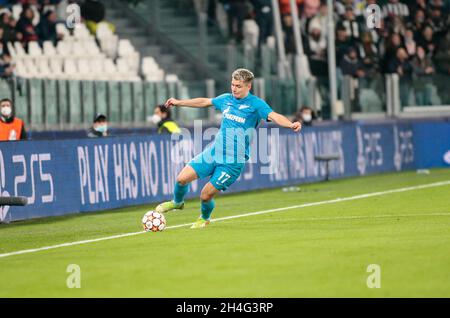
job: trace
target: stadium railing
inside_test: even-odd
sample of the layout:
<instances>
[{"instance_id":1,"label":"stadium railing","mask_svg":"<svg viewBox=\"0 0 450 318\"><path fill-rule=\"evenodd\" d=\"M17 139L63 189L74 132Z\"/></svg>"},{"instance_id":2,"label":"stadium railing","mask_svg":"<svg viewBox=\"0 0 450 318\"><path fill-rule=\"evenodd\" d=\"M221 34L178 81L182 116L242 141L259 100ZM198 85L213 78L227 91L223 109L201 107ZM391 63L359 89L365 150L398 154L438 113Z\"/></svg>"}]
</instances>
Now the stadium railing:
<instances>
[{"instance_id":1,"label":"stadium railing","mask_svg":"<svg viewBox=\"0 0 450 318\"><path fill-rule=\"evenodd\" d=\"M450 116L450 94L446 86L450 79L450 75L438 74L420 77L402 77L397 74L377 74L376 76L361 78L356 78L349 76L344 76L338 81L338 85L341 99L343 103L344 113L341 115L346 119L377 119L389 117L403 118L406 117L435 117ZM328 93L327 85L324 85L325 92L321 95L326 97ZM316 103L314 108L319 108L324 106Z\"/></svg>"},{"instance_id":2,"label":"stadium railing","mask_svg":"<svg viewBox=\"0 0 450 318\"><path fill-rule=\"evenodd\" d=\"M199 96L213 96L214 82L204 81L186 83L180 82L150 82L146 81L136 82L64 80L56 80L32 78L12 78L7 80L0 80L0 93L3 98L11 98L15 104L15 112L16 116L23 119L32 130L61 130L84 129L90 126L96 113L104 113L113 127L146 127L151 126L148 119L153 113L155 105L165 102L169 97L184 98L191 98ZM187 125L195 119L209 120L212 115L209 110L201 109L174 109L174 118Z\"/></svg>"}]
</instances>

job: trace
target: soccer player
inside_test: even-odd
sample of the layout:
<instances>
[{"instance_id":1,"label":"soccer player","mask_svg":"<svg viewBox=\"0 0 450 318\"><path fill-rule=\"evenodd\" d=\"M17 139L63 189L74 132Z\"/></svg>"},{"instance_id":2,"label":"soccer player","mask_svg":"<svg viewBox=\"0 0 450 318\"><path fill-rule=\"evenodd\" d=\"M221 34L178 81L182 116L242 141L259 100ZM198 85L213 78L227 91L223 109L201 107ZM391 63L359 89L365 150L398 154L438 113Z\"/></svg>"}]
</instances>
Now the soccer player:
<instances>
[{"instance_id":1,"label":"soccer player","mask_svg":"<svg viewBox=\"0 0 450 318\"><path fill-rule=\"evenodd\" d=\"M190 183L196 179L210 177L209 181L201 191L201 215L191 228L203 228L210 223L211 215L215 206L214 197L221 191L225 191L238 179L244 168L245 162L249 157L250 137L239 138L239 133L233 134L234 131L247 131L252 128L256 128L262 120L271 121L280 126L291 129L295 132L299 132L302 127L300 122L292 122L284 116L273 111L266 102L250 93L254 77L253 73L245 69L238 69L232 73L231 93L224 94L212 99L208 98L199 98L180 100L173 98L167 99L166 107L179 106L199 108L213 106L223 114L221 126L214 142L201 153L192 159L182 170L177 177L172 201L165 202L158 205L155 210L161 213L184 208L184 198L188 190ZM244 160L240 160L238 149L244 148Z\"/></svg>"}]
</instances>

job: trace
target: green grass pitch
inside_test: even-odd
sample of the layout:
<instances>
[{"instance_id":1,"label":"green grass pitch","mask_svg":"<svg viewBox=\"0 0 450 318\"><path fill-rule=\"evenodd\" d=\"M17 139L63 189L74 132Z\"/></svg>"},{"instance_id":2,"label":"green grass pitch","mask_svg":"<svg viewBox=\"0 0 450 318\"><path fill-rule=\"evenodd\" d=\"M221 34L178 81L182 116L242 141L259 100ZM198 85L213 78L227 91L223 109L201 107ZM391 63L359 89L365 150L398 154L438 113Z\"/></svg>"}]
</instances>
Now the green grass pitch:
<instances>
[{"instance_id":1,"label":"green grass pitch","mask_svg":"<svg viewBox=\"0 0 450 318\"><path fill-rule=\"evenodd\" d=\"M184 227L169 229L159 233L150 233L5 257L0 257L0 297L450 297L450 184L442 186L388 194L355 200L293 209L214 222L207 229L195 230ZM301 192L282 192L280 188L218 197L213 217L217 218L357 195L450 180L450 169L439 169L427 175L408 172L339 180L301 186ZM104 237L141 230L140 220L145 212L156 205L150 205L82 215L35 220L0 226L0 254L58 244ZM190 200L185 210L166 215L169 226L193 222L199 214L199 200ZM81 269L81 289L69 289L65 283L69 275L66 271L69 264L78 264ZM366 286L369 264L379 264L381 269L381 288L371 289Z\"/></svg>"}]
</instances>

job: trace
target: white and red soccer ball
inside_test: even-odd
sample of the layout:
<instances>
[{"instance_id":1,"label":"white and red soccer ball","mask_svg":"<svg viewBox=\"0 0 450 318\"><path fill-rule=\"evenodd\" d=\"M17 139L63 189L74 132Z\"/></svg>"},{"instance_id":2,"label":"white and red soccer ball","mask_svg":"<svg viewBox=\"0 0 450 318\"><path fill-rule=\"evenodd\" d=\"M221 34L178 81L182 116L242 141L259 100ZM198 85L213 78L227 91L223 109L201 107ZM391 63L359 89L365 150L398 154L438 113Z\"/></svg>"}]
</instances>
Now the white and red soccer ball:
<instances>
[{"instance_id":1,"label":"white and red soccer ball","mask_svg":"<svg viewBox=\"0 0 450 318\"><path fill-rule=\"evenodd\" d=\"M163 231L165 229L166 225L166 221L164 216L160 213L153 211L148 211L143 217L142 222L144 230L144 231L148 232L152 231L153 232Z\"/></svg>"}]
</instances>

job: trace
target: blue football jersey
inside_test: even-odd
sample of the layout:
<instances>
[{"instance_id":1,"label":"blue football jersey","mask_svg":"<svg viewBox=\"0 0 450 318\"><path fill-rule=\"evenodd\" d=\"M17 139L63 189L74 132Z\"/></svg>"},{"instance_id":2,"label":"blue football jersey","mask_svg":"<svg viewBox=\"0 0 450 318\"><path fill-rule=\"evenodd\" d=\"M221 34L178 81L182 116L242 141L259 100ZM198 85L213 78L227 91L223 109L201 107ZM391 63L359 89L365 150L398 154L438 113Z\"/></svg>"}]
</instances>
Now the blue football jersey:
<instances>
[{"instance_id":1,"label":"blue football jersey","mask_svg":"<svg viewBox=\"0 0 450 318\"><path fill-rule=\"evenodd\" d=\"M231 93L226 93L212 99L212 103L216 109L222 112L223 118L219 132L216 137L213 145L215 158L223 158L227 163L232 162L244 162L250 158L250 146L253 135L261 120L267 120L269 114L273 111L269 105L262 99L249 93L246 98L236 99Z\"/></svg>"}]
</instances>

